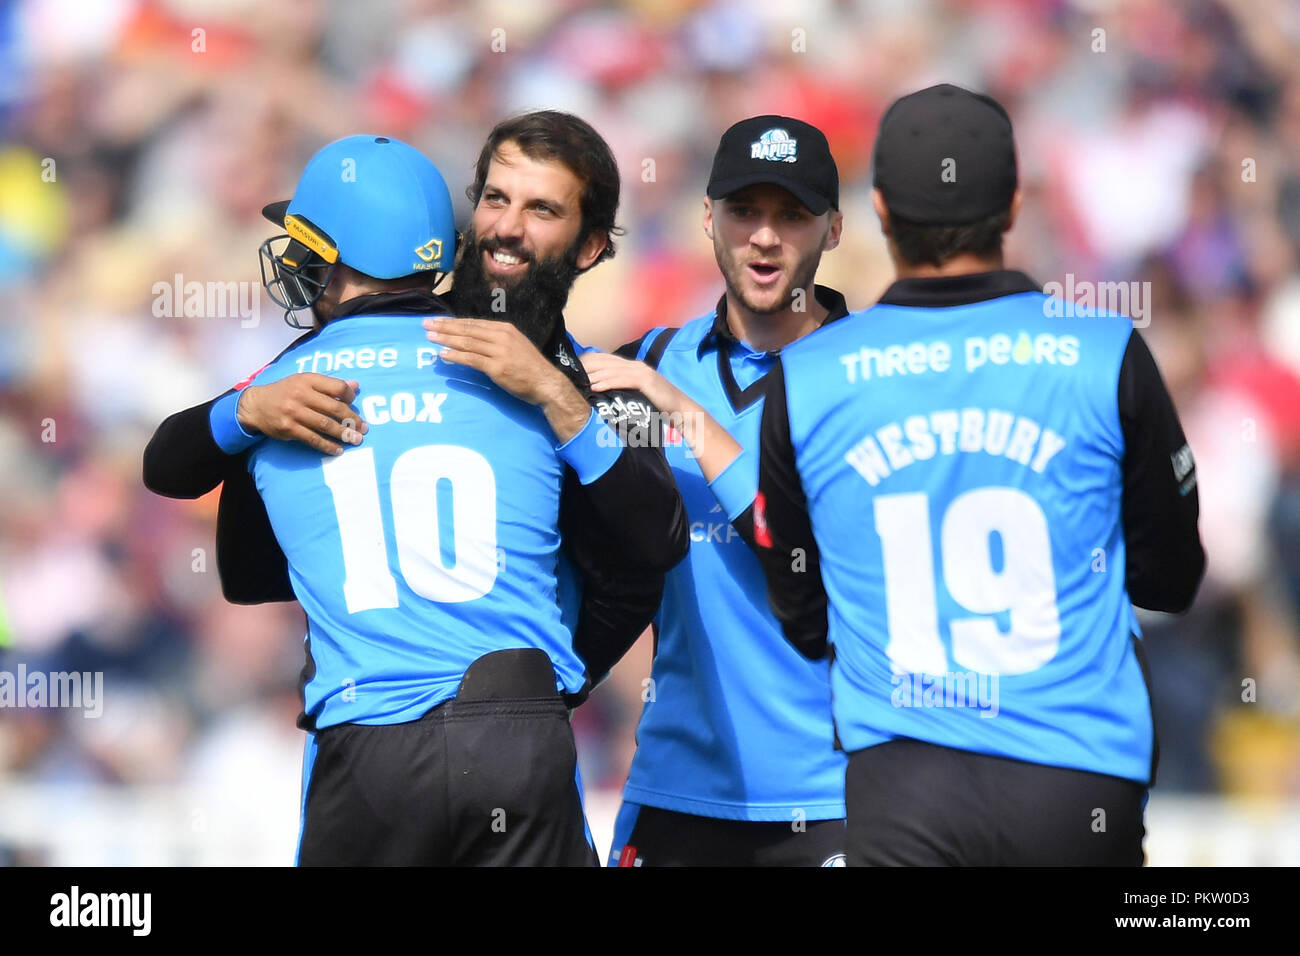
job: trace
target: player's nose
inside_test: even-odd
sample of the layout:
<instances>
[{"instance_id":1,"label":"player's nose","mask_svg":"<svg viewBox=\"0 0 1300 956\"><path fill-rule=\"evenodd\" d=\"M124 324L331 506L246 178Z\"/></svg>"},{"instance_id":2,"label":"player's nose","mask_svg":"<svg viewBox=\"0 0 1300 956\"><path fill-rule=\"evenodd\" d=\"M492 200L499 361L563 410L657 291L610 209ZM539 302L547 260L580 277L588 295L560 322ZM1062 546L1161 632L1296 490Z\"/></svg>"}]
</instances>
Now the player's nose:
<instances>
[{"instance_id":1,"label":"player's nose","mask_svg":"<svg viewBox=\"0 0 1300 956\"><path fill-rule=\"evenodd\" d=\"M779 235L771 222L766 220L758 224L750 236L750 244L762 249L771 249L779 246L781 242Z\"/></svg>"},{"instance_id":2,"label":"player's nose","mask_svg":"<svg viewBox=\"0 0 1300 956\"><path fill-rule=\"evenodd\" d=\"M518 239L523 237L523 218L519 211L512 205L503 210L494 224L493 232L498 239Z\"/></svg>"}]
</instances>

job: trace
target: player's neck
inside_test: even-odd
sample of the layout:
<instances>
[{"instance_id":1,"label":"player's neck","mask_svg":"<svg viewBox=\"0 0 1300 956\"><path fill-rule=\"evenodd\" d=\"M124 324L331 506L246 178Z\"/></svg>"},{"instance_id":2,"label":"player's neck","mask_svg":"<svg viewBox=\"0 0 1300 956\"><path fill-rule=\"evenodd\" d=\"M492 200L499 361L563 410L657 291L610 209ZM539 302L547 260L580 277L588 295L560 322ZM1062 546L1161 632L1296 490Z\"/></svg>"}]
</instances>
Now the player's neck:
<instances>
[{"instance_id":1,"label":"player's neck","mask_svg":"<svg viewBox=\"0 0 1300 956\"><path fill-rule=\"evenodd\" d=\"M1003 256L983 257L968 253L962 253L938 266L929 263L913 264L894 257L895 272L898 279L947 277L996 271L1004 268Z\"/></svg>"},{"instance_id":2,"label":"player's neck","mask_svg":"<svg viewBox=\"0 0 1300 956\"><path fill-rule=\"evenodd\" d=\"M728 291L726 295L728 327L735 337L757 351L769 352L782 348L818 327L827 318L828 310L818 302L811 286L794 298L791 306L777 313L761 314L751 311ZM802 309L794 308L802 303Z\"/></svg>"}]
</instances>

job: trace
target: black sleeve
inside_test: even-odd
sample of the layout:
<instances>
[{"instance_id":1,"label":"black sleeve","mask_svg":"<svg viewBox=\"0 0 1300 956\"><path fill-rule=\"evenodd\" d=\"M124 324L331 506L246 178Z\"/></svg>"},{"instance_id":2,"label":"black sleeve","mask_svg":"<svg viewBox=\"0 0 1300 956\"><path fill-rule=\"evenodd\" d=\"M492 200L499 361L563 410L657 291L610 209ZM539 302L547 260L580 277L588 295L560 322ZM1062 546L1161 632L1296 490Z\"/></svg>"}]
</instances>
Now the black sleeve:
<instances>
[{"instance_id":1,"label":"black sleeve","mask_svg":"<svg viewBox=\"0 0 1300 956\"><path fill-rule=\"evenodd\" d=\"M273 532L265 505L246 466L246 454L236 455L238 467L233 469L223 485L219 502L216 535L217 566L224 597L232 604L251 604L296 600L289 578L287 560Z\"/></svg>"},{"instance_id":2,"label":"black sleeve","mask_svg":"<svg viewBox=\"0 0 1300 956\"><path fill-rule=\"evenodd\" d=\"M213 404L236 391L233 387L210 401L174 414L161 423L144 451L143 478L145 486L154 493L167 497L193 499L209 492L236 470L245 471L244 455L230 455L223 451L211 435L210 414ZM294 348L316 336L320 329L313 329L300 336L279 352L268 366Z\"/></svg>"},{"instance_id":3,"label":"black sleeve","mask_svg":"<svg viewBox=\"0 0 1300 956\"><path fill-rule=\"evenodd\" d=\"M827 654L827 598L821 578L819 553L813 533L806 500L798 473L789 426L783 367L779 359L768 377L760 433L758 493L754 503L732 523L751 544L762 565L768 585L769 603L788 640L806 657L819 660Z\"/></svg>"},{"instance_id":4,"label":"black sleeve","mask_svg":"<svg viewBox=\"0 0 1300 956\"><path fill-rule=\"evenodd\" d=\"M214 403L232 392L228 391L215 399L171 415L160 424L145 449L143 457L143 482L150 491L165 497L191 499L207 494L227 477L234 457L222 450L213 439L209 422L210 411Z\"/></svg>"},{"instance_id":5,"label":"black sleeve","mask_svg":"<svg viewBox=\"0 0 1300 956\"><path fill-rule=\"evenodd\" d=\"M155 432L145 450L143 460L143 484L156 494L177 498L198 498L224 482L219 502L216 534L218 571L225 598L232 603L247 604L296 600L289 579L286 559L274 535L265 506L248 471L246 451L231 455L222 450L211 434L210 415L212 404L233 392L233 388L214 399L168 417ZM314 328L287 345L272 362L319 333Z\"/></svg>"},{"instance_id":6,"label":"black sleeve","mask_svg":"<svg viewBox=\"0 0 1300 956\"><path fill-rule=\"evenodd\" d=\"M590 689L599 683L630 648L656 614L662 597L665 573L631 565L596 522L589 521L586 512L590 505L581 493L581 486L575 473L569 468L566 473L561 505L560 528L565 548L582 580L582 597L574 641L574 648L586 665Z\"/></svg>"},{"instance_id":7,"label":"black sleeve","mask_svg":"<svg viewBox=\"0 0 1300 956\"><path fill-rule=\"evenodd\" d=\"M216 530L217 566L224 596L232 603L245 604L296 600L289 579L286 559L274 535L265 506L247 469L247 453L226 454L214 440L208 420L211 408L216 399L171 415L156 430L143 455L143 479L146 487L162 496L189 499L200 497L222 483Z\"/></svg>"},{"instance_id":8,"label":"black sleeve","mask_svg":"<svg viewBox=\"0 0 1300 956\"><path fill-rule=\"evenodd\" d=\"M658 420L653 407L640 393L624 391L591 394L583 375L575 382L609 425L624 438L626 445L615 464L597 480L583 486L572 469L566 469L560 525L567 552L584 579L582 597L574 647L586 664L590 688L601 681L651 622L661 602L666 572L684 558L689 546L689 531L684 506L659 441ZM634 358L639 342L628 345Z\"/></svg>"},{"instance_id":9,"label":"black sleeve","mask_svg":"<svg viewBox=\"0 0 1300 956\"><path fill-rule=\"evenodd\" d=\"M622 566L660 573L668 571L685 557L689 544L686 514L676 483L661 447L658 413L646 398L636 391L611 391L595 395L587 392L590 402L626 444L613 465L597 479L572 491L584 505L584 520L594 524Z\"/></svg>"},{"instance_id":10,"label":"black sleeve","mask_svg":"<svg viewBox=\"0 0 1300 956\"><path fill-rule=\"evenodd\" d=\"M1120 369L1118 385L1118 409L1124 439L1122 517L1127 553L1126 585L1132 602L1139 607L1166 612L1182 612L1191 604L1205 569L1205 556L1197 528L1199 505L1194 460L1172 402L1151 353L1139 333L1132 332Z\"/></svg>"},{"instance_id":11,"label":"black sleeve","mask_svg":"<svg viewBox=\"0 0 1300 956\"><path fill-rule=\"evenodd\" d=\"M574 376L575 384L606 421L624 441L626 446L614 465L598 479L585 486L566 490L566 497L577 497L582 501L584 518L593 518L612 545L611 556L623 566L662 574L680 562L689 548L689 531L684 506L661 446L659 413L640 392L621 390L592 393L583 373ZM653 367L677 329L652 331L616 350L618 356L634 359L647 336L658 334L646 361Z\"/></svg>"}]
</instances>

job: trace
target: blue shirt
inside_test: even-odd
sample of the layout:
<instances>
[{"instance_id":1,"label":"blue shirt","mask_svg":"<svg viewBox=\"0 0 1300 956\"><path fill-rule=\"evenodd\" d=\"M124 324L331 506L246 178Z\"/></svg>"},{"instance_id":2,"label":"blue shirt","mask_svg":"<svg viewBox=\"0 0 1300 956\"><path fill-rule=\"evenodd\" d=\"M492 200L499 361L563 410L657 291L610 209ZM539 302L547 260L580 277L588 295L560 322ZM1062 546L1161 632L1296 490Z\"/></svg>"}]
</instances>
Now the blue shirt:
<instances>
[{"instance_id":1,"label":"blue shirt","mask_svg":"<svg viewBox=\"0 0 1300 956\"><path fill-rule=\"evenodd\" d=\"M725 315L711 313L686 324L675 334L658 363L659 371L706 409L747 450L717 478L711 490L688 446L675 436L664 447L688 513L691 541L688 557L667 575L663 602L655 621L657 646L647 698L637 732L637 749L623 795L627 801L703 816L758 822L843 818L845 756L834 747L827 662L806 660L786 641L769 607L761 567L718 499L752 502L757 480L757 444L765 376L775 362L775 354L755 351L726 332ZM644 338L637 357L643 358L660 333L657 329ZM839 294L819 289L819 294L839 300Z\"/></svg>"},{"instance_id":2,"label":"blue shirt","mask_svg":"<svg viewBox=\"0 0 1300 956\"><path fill-rule=\"evenodd\" d=\"M784 350L781 359L790 444L820 557L820 574L828 599L827 634L833 649L832 685L837 731L850 753L899 736L1009 758L1148 781L1152 763L1153 734L1149 696L1136 651L1138 625L1126 588L1126 546L1121 513L1121 466L1126 448L1117 405L1117 381L1133 327L1125 317L1069 311L1036 290L1009 293L939 308L885 303L835 322Z\"/></svg>"},{"instance_id":3,"label":"blue shirt","mask_svg":"<svg viewBox=\"0 0 1300 956\"><path fill-rule=\"evenodd\" d=\"M413 316L344 316L282 355L255 378L260 386L304 370L346 376L361 382L356 404L370 427L363 444L331 458L298 443L264 440L242 434L233 418L234 400L212 408L213 435L228 453L250 443L249 466L288 564L294 591L307 613L309 649L315 669L304 690L305 710L321 728L339 723L386 724L413 720L454 694L467 667L482 655L505 648L540 647L555 665L557 691L576 692L584 683L584 669L559 606L557 575L560 540L557 519L564 466L571 465L584 483L603 475L621 451L620 441L594 410L582 432L558 447L541 410L509 396L478 371L442 362Z\"/></svg>"}]
</instances>

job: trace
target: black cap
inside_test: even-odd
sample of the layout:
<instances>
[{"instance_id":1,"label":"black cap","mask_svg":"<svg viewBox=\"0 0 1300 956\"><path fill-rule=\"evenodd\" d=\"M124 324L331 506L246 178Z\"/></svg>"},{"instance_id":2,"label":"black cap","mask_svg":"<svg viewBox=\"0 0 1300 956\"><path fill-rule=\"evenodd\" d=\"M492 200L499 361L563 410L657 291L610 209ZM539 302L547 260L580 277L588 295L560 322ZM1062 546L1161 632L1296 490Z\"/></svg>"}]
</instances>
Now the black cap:
<instances>
[{"instance_id":1,"label":"black cap","mask_svg":"<svg viewBox=\"0 0 1300 956\"><path fill-rule=\"evenodd\" d=\"M774 115L764 115L743 120L730 127L722 136L714 160L706 192L710 199L719 199L750 185L761 183L775 184L789 190L813 215L821 215L831 207L838 208L839 190L838 171L824 134L814 126L793 118Z\"/></svg>"},{"instance_id":2,"label":"black cap","mask_svg":"<svg viewBox=\"0 0 1300 956\"><path fill-rule=\"evenodd\" d=\"M1017 185L1017 167L1010 117L994 99L946 83L904 96L893 103L882 118L874 149L874 186L880 190L890 213L917 224L964 224L984 218L1007 208Z\"/></svg>"}]
</instances>

